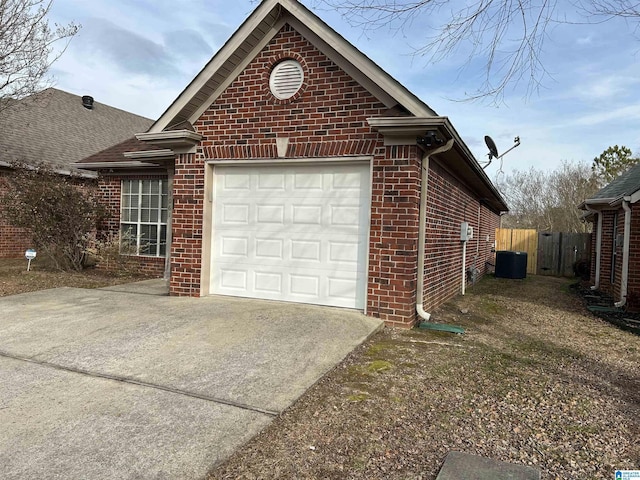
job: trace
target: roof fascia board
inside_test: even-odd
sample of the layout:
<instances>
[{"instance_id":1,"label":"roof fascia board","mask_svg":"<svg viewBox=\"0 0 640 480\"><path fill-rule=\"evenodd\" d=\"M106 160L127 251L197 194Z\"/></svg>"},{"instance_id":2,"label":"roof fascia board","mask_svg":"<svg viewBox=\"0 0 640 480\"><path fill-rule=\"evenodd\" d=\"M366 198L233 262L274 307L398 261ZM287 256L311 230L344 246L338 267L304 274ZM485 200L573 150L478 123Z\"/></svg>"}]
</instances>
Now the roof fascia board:
<instances>
[{"instance_id":1,"label":"roof fascia board","mask_svg":"<svg viewBox=\"0 0 640 480\"><path fill-rule=\"evenodd\" d=\"M160 132L170 125L172 120L200 90L244 41L251 32L253 32L279 2L276 0L266 0L258 6L233 35L213 57L154 124L150 128L147 132Z\"/></svg>"},{"instance_id":2,"label":"roof fascia board","mask_svg":"<svg viewBox=\"0 0 640 480\"><path fill-rule=\"evenodd\" d=\"M162 159L173 160L175 157L175 152L170 149L164 149L160 150L134 151L128 152L124 152L123 155L125 158L134 159Z\"/></svg>"},{"instance_id":3,"label":"roof fascia board","mask_svg":"<svg viewBox=\"0 0 640 480\"><path fill-rule=\"evenodd\" d=\"M640 190L638 190L630 195L629 198L629 202L633 204L634 203L638 203L636 202L640 201Z\"/></svg>"},{"instance_id":4,"label":"roof fascia board","mask_svg":"<svg viewBox=\"0 0 640 480\"><path fill-rule=\"evenodd\" d=\"M162 166L159 164L155 164L146 162L138 161L123 161L119 162L101 162L79 163L75 164L80 168L94 170L104 169L123 168L145 168L154 167L156 168Z\"/></svg>"},{"instance_id":5,"label":"roof fascia board","mask_svg":"<svg viewBox=\"0 0 640 480\"><path fill-rule=\"evenodd\" d=\"M220 84L201 106L189 117L188 121L193 124L201 117L211 105L233 82L276 35L286 22L280 19L251 51L232 71L226 78L224 82ZM241 45L244 39L240 38L236 43L234 50L231 53ZM225 57L219 66L222 66L227 59Z\"/></svg>"},{"instance_id":6,"label":"roof fascia board","mask_svg":"<svg viewBox=\"0 0 640 480\"><path fill-rule=\"evenodd\" d=\"M361 58L350 60L346 58L344 54L348 54L346 46L341 52L337 50L314 30L309 28L297 18L293 17L289 17L288 22L293 28L315 46L333 62L389 108L391 108L399 102L415 115L414 109L409 108L401 101L391 95L373 79L370 75L366 73L367 67L365 66L366 62ZM419 116L429 115L430 113L426 111L421 111ZM377 75L381 77L382 73Z\"/></svg>"},{"instance_id":7,"label":"roof fascia board","mask_svg":"<svg viewBox=\"0 0 640 480\"><path fill-rule=\"evenodd\" d=\"M195 146L202 140L203 136L190 130L168 130L170 131L154 132L149 132L136 134L136 138L141 141L149 143L153 145L162 146L172 150L176 153L191 153L195 150Z\"/></svg>"},{"instance_id":8,"label":"roof fascia board","mask_svg":"<svg viewBox=\"0 0 640 480\"><path fill-rule=\"evenodd\" d=\"M375 128L384 135L390 135L406 136L416 134L416 136L428 129L437 128L443 129L449 137L454 139L455 144L460 148L465 159L474 172L487 186L498 201L508 210L506 202L486 174L483 168L480 166L475 157L450 121L448 117L444 116L436 116L432 117L375 117L367 119L369 125Z\"/></svg>"},{"instance_id":9,"label":"roof fascia board","mask_svg":"<svg viewBox=\"0 0 640 480\"><path fill-rule=\"evenodd\" d=\"M364 54L330 27L317 16L300 4L283 0L282 2L293 17L290 21L291 26L317 46L351 76L359 80L364 75L368 81L363 83L378 86L378 92L371 92L384 101L382 94L387 97L391 97L410 111L414 116L433 116L438 115L430 107L420 100ZM345 58L346 62L337 62L341 58ZM309 38L311 33L315 34L313 39ZM330 50L329 54L326 50Z\"/></svg>"},{"instance_id":10,"label":"roof fascia board","mask_svg":"<svg viewBox=\"0 0 640 480\"><path fill-rule=\"evenodd\" d=\"M599 198L587 199L579 205L578 204L578 209L584 209L588 207L595 209L606 210L611 207L615 207L620 205L625 198L632 198L634 197L625 197L621 195L617 197Z\"/></svg>"}]
</instances>

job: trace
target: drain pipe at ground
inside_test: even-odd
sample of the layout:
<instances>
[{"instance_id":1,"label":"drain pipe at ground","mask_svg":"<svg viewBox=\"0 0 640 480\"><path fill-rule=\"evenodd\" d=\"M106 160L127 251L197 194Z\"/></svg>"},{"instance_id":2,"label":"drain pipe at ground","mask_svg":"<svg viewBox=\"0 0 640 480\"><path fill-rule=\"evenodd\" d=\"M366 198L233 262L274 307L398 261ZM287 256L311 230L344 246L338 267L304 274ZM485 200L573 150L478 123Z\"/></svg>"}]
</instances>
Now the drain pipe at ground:
<instances>
[{"instance_id":1,"label":"drain pipe at ground","mask_svg":"<svg viewBox=\"0 0 640 480\"><path fill-rule=\"evenodd\" d=\"M444 145L437 148L429 153L423 158L421 168L421 190L420 199L419 222L418 251L417 288L416 311L420 318L428 322L432 314L425 312L423 303L424 277L424 260L426 240L426 218L427 192L429 169L429 161L431 156L450 150L453 146L455 140L451 139Z\"/></svg>"},{"instance_id":2,"label":"drain pipe at ground","mask_svg":"<svg viewBox=\"0 0 640 480\"><path fill-rule=\"evenodd\" d=\"M626 304L627 296L629 260L630 237L631 223L631 209L629 206L629 199L627 196L622 202L622 206L625 212L624 229L623 251L622 274L621 280L620 301L613 304L618 308L622 307Z\"/></svg>"},{"instance_id":3,"label":"drain pipe at ground","mask_svg":"<svg viewBox=\"0 0 640 480\"><path fill-rule=\"evenodd\" d=\"M602 235L602 223L603 221L601 212L586 205L585 206L587 210L593 213L597 216L596 245L595 277L595 284L591 288L591 290L596 290L599 288L600 280L601 255Z\"/></svg>"}]
</instances>

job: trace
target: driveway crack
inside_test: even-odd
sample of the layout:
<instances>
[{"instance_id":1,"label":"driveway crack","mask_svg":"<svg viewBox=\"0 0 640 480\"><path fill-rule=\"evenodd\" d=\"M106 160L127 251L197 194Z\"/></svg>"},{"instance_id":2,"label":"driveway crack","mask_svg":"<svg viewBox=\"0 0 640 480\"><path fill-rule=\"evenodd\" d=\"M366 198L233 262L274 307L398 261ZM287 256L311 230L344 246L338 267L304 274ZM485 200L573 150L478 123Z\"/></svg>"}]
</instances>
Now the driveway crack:
<instances>
[{"instance_id":1,"label":"driveway crack","mask_svg":"<svg viewBox=\"0 0 640 480\"><path fill-rule=\"evenodd\" d=\"M2 357L25 362L62 371L79 374L95 378L100 378L163 391L174 394L180 395L238 408L275 417L279 415L279 412L255 406L202 394L179 389L162 385L146 382L132 378L123 376L99 373L73 367L69 367L27 357L16 355L0 350L0 357Z\"/></svg>"}]
</instances>

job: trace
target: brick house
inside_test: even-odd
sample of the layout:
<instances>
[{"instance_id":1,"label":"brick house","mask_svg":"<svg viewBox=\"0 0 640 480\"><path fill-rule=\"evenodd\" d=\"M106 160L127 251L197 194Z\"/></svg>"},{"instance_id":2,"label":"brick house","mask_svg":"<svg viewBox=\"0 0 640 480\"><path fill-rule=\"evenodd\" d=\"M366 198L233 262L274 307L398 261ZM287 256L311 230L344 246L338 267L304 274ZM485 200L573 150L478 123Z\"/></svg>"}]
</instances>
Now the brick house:
<instances>
[{"instance_id":1,"label":"brick house","mask_svg":"<svg viewBox=\"0 0 640 480\"><path fill-rule=\"evenodd\" d=\"M100 187L113 212L111 226L148 239L140 260L157 259L158 273L163 260L172 295L196 296L220 294L356 308L396 326L410 326L431 309L459 292L468 275L463 270L461 224L466 221L475 231L467 242L465 264L474 276L485 273L501 212L508 208L447 117L440 116L295 0L264 0L148 131L136 135L137 143L117 146L83 161L79 166L101 172Z\"/></svg>"},{"instance_id":2,"label":"brick house","mask_svg":"<svg viewBox=\"0 0 640 480\"><path fill-rule=\"evenodd\" d=\"M130 137L137 132L146 130L153 122L149 119L93 101L91 97L82 97L54 88L48 88L34 95L12 102L0 115L0 196L4 192L11 177L15 172L13 166L15 162L29 166L48 165L62 175L74 175L78 183L96 185L96 172L78 169L75 162ZM0 258L17 258L23 256L26 248L31 247L28 233L11 226L3 216L0 205Z\"/></svg>"},{"instance_id":3,"label":"brick house","mask_svg":"<svg viewBox=\"0 0 640 480\"><path fill-rule=\"evenodd\" d=\"M590 279L594 289L602 291L614 297L617 306L636 310L640 309L640 163L614 180L578 207L586 212L586 218L594 223L592 235L592 255Z\"/></svg>"}]
</instances>

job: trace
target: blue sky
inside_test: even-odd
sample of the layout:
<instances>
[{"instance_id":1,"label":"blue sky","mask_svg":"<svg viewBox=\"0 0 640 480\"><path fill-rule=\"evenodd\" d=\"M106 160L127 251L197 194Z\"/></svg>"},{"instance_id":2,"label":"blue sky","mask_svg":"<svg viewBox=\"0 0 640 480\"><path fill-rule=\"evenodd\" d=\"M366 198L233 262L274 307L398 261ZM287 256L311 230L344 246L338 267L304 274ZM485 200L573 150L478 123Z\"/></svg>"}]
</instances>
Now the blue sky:
<instances>
[{"instance_id":1,"label":"blue sky","mask_svg":"<svg viewBox=\"0 0 640 480\"><path fill-rule=\"evenodd\" d=\"M546 170L554 169L563 160L589 162L611 144L625 145L640 155L640 38L634 35L633 25L617 20L598 25L557 25L550 29L542 58L549 73L540 92L526 97L526 84L506 92L503 103L497 108L486 102L463 102L457 101L478 86L481 65L478 61L461 73L467 57L462 54L452 55L435 65L411 55L414 47L419 46L433 19L414 22L399 33L384 29L366 33L349 25L338 13L325 9L311 8L326 22L441 115L449 117L478 160L485 161L487 150L483 142L484 135L491 135L501 152L511 147L515 136L520 136L522 145L504 157L502 172L527 169L531 166ZM52 70L56 87L80 95L92 95L97 101L155 119L162 113L259 3L251 0L54 0L50 20L56 23L79 22L83 27ZM500 182L499 162L495 162L485 170L494 181ZM314 6L313 0L306 0L305 5Z\"/></svg>"}]
</instances>

